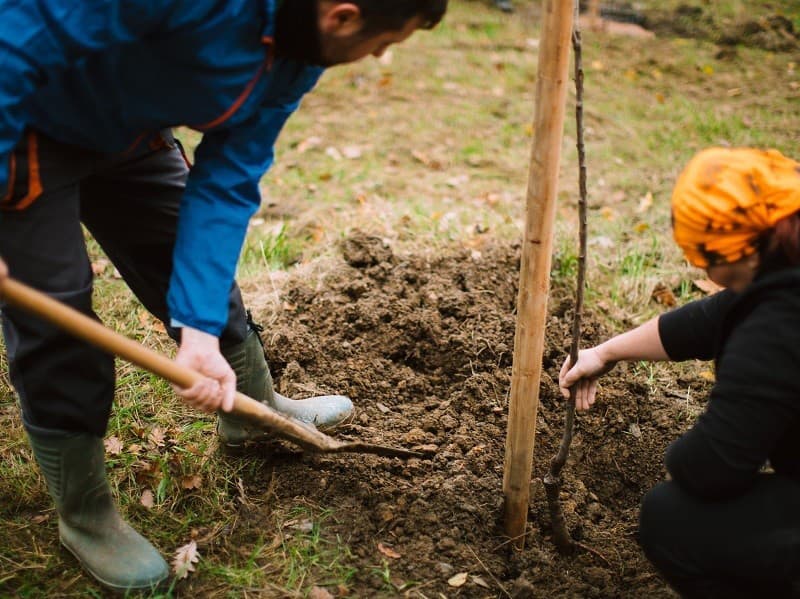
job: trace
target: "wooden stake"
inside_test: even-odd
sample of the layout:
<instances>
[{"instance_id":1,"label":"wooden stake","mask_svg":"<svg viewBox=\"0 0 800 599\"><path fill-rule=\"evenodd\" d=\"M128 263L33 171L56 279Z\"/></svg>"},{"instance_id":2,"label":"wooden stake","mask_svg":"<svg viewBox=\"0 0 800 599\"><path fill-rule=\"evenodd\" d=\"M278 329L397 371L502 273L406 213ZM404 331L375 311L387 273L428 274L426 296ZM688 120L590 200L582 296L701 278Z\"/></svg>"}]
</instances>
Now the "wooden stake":
<instances>
[{"instance_id":1,"label":"wooden stake","mask_svg":"<svg viewBox=\"0 0 800 599\"><path fill-rule=\"evenodd\" d=\"M504 509L505 530L517 549L523 549L531 480L548 296L555 206L564 120L570 44L574 11L573 0L543 0L543 16L539 51L533 127L534 137L530 161L526 207L527 213L522 250L511 388L503 484L505 502Z\"/></svg>"}]
</instances>

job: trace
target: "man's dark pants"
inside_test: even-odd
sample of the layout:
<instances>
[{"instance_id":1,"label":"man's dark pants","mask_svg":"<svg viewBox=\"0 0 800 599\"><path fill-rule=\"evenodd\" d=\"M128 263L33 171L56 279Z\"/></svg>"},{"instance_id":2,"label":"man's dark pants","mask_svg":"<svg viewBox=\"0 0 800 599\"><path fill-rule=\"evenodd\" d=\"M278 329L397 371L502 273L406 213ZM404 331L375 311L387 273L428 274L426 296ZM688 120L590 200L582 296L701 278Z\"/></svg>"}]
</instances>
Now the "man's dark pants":
<instances>
[{"instance_id":1,"label":"man's dark pants","mask_svg":"<svg viewBox=\"0 0 800 599\"><path fill-rule=\"evenodd\" d=\"M12 189L0 207L0 255L8 264L11 276L95 318L92 306L92 272L81 223L86 226L145 308L168 325L166 297L171 271L179 205L189 170L182 151L169 132L162 132L143 141L142 147L117 155L100 154L65 145L29 130L14 152ZM25 424L45 429L84 432L103 437L112 405L115 382L113 357L15 308L3 306L3 327L12 382L20 397ZM228 325L220 340L223 347L242 342L247 334L247 319L238 287L234 284L230 292ZM167 327L174 339L180 333Z\"/></svg>"}]
</instances>

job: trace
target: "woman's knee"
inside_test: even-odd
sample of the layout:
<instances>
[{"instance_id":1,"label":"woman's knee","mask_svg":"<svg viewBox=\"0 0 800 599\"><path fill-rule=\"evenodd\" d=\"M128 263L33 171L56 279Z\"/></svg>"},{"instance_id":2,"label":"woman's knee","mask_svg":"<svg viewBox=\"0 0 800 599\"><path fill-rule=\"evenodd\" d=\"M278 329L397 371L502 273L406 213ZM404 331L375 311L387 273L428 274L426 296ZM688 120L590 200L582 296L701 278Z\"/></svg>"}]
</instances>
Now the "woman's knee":
<instances>
[{"instance_id":1,"label":"woman's knee","mask_svg":"<svg viewBox=\"0 0 800 599\"><path fill-rule=\"evenodd\" d=\"M640 513L639 532L639 542L646 556L657 565L671 552L668 548L674 543L681 527L682 517L681 503L684 503L681 490L672 482L662 482L649 491L643 499Z\"/></svg>"}]
</instances>

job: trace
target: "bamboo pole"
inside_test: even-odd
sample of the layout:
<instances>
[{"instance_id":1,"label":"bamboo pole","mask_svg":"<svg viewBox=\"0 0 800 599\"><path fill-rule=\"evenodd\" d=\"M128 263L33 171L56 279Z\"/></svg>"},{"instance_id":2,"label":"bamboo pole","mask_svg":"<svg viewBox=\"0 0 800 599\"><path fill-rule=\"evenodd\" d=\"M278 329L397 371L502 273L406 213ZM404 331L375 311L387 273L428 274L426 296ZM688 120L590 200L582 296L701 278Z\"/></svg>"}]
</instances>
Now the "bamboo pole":
<instances>
[{"instance_id":1,"label":"bamboo pole","mask_svg":"<svg viewBox=\"0 0 800 599\"><path fill-rule=\"evenodd\" d=\"M539 51L533 127L534 137L530 161L526 207L527 212L522 250L511 388L503 483L505 531L517 549L523 549L531 480L548 295L556 195L564 120L570 44L574 9L572 0L544 0L542 27Z\"/></svg>"}]
</instances>

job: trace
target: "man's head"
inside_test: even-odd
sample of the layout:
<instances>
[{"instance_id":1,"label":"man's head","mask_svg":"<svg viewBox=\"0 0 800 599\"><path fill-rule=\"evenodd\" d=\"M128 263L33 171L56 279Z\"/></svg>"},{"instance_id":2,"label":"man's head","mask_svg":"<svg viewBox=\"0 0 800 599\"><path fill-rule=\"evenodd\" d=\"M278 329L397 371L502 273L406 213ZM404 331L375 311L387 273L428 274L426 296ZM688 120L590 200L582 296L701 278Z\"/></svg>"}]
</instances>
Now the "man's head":
<instances>
[{"instance_id":1,"label":"man's head","mask_svg":"<svg viewBox=\"0 0 800 599\"><path fill-rule=\"evenodd\" d=\"M284 0L279 10L276 31L277 52L281 55L310 63L326 66L356 61L368 55L380 56L390 45L404 41L418 29L431 29L442 19L447 6L446 0Z\"/></svg>"}]
</instances>

